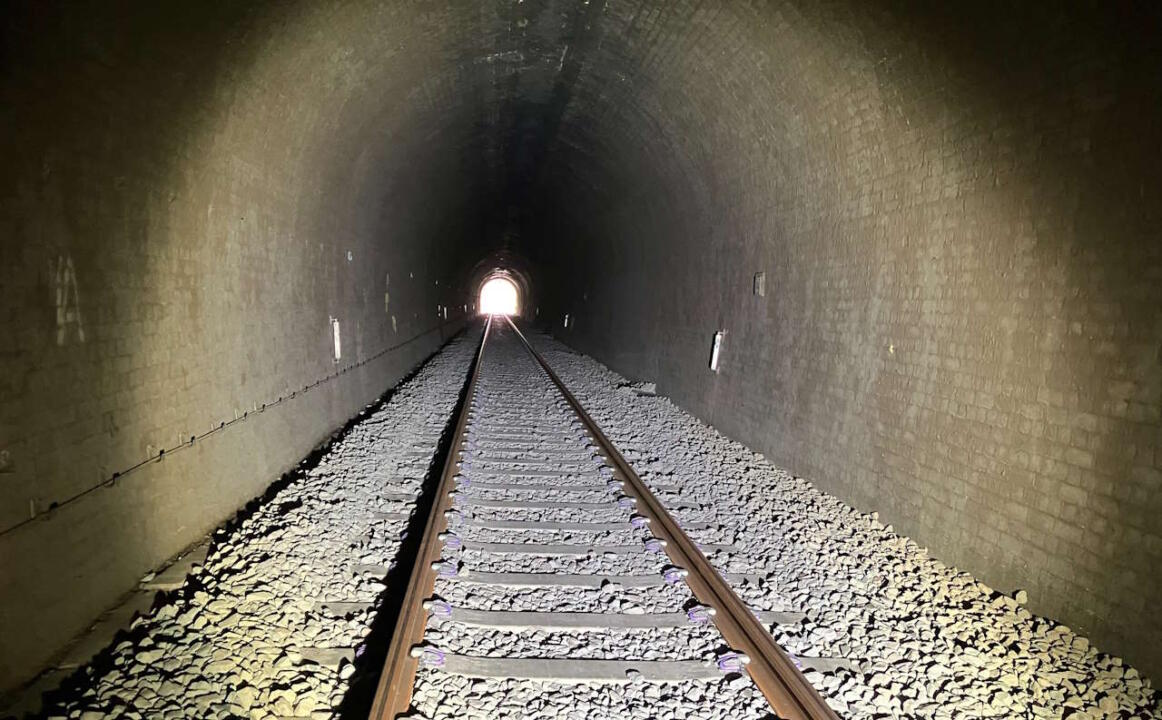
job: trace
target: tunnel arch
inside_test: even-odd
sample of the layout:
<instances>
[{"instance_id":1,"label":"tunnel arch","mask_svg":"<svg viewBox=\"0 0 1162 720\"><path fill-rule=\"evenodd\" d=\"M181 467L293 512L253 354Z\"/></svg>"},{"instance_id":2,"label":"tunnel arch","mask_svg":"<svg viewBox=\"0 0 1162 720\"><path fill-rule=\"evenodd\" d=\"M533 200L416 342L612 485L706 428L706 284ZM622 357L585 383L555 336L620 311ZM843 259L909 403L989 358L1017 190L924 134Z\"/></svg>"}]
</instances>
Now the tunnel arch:
<instances>
[{"instance_id":1,"label":"tunnel arch","mask_svg":"<svg viewBox=\"0 0 1162 720\"><path fill-rule=\"evenodd\" d=\"M534 269L532 264L521 254L506 249L502 249L490 253L476 262L466 274L467 278L465 285L469 312L475 314L479 309L478 305L481 289L493 277L501 277L513 283L516 288L518 297L518 317L536 318L537 313L535 287L533 281Z\"/></svg>"},{"instance_id":2,"label":"tunnel arch","mask_svg":"<svg viewBox=\"0 0 1162 720\"><path fill-rule=\"evenodd\" d=\"M142 574L195 539L461 327L492 272L516 282L525 318L578 318L569 341L624 374L656 381L675 402L858 508L879 511L946 561L973 570L1002 590L1028 586L1034 609L1096 633L1102 643L1162 666L1162 629L1134 603L1160 593L1162 465L1158 344L1160 203L1146 202L1160 151L1155 14L1027 2L999 22L987 4L838 0L703 4L666 0L514 3L480 6L378 2L245 4L214 0L172 8L13 2L5 10L3 96L7 166L0 190L13 231L4 233L0 280L12 305L1 369L5 434L0 558L32 558L0 570L28 592L0 614L0 689L20 679ZM132 478L65 507L60 502L139 464L155 491L125 492ZM721 374L702 374L712 332L730 330ZM230 423L193 453L158 455L181 439ZM209 476L198 503L182 502L188 476ZM332 323L342 327L344 363L337 371L329 345ZM73 527L88 527L105 542L72 547ZM84 577L85 592L59 592L62 577ZM767 297L752 292L755 273L765 272Z\"/></svg>"}]
</instances>

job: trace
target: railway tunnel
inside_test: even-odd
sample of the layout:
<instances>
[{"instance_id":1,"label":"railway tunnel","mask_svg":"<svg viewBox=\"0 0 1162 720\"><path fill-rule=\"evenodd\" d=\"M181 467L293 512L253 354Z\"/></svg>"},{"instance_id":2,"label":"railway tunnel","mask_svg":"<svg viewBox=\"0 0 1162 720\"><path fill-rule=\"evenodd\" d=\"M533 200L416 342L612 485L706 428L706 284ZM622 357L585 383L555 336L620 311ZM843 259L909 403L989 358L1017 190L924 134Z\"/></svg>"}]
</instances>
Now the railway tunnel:
<instances>
[{"instance_id":1,"label":"railway tunnel","mask_svg":"<svg viewBox=\"0 0 1162 720\"><path fill-rule=\"evenodd\" d=\"M515 320L648 484L658 475L717 477L726 504L783 498L749 540L774 567L812 546L835 565L796 601L838 593L896 605L863 618L890 626L878 645L849 623L836 650L824 607L800 607L808 621L816 649L856 656L864 671L816 689L853 717L1150 717L1161 713L1149 680L1162 674L1162 251L1158 159L1162 154L1159 11L1145 3L908 3L890 0L742 3L630 0L61 3L13 1L2 12L0 374L0 687L7 703L49 696L45 708L84 717L270 716L282 687L230 680L229 699L199 708L174 676L181 653L165 652L165 677L143 694L102 695L130 656L162 652L150 629L221 593L226 581L164 571L174 557L214 558L268 515L342 493L328 489L280 501L352 458L352 438L405 437L439 475L438 437L447 435L486 322L479 313L484 284L500 278L516 298ZM911 684L890 673L919 654L911 639L945 639L962 665ZM860 533L925 563L875 567L875 557L828 544ZM987 659L1005 656L1008 669L984 680L982 699L952 707L949 693ZM906 585L936 565L977 588L972 600ZM952 605L1009 635L925 623ZM341 690L280 715L344 716ZM651 452L642 439L680 427L702 439ZM495 315L495 357L523 357L513 334ZM875 704L864 688L890 687L899 704ZM321 681L345 688L350 659ZM342 599L308 586L294 601ZM391 413L427 398L406 422Z\"/></svg>"}]
</instances>

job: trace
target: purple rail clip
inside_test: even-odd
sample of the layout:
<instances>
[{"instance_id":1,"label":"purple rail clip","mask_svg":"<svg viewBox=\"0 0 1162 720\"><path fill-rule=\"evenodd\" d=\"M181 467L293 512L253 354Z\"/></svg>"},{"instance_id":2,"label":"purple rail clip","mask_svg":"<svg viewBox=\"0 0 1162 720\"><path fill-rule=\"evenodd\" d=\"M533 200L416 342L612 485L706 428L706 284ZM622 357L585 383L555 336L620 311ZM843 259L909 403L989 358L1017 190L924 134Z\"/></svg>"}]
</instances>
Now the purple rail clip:
<instances>
[{"instance_id":1,"label":"purple rail clip","mask_svg":"<svg viewBox=\"0 0 1162 720\"><path fill-rule=\"evenodd\" d=\"M717 661L717 665L720 670L725 673L741 673L750 660L749 657L743 654L732 652L726 652L718 657Z\"/></svg>"},{"instance_id":2,"label":"purple rail clip","mask_svg":"<svg viewBox=\"0 0 1162 720\"><path fill-rule=\"evenodd\" d=\"M432 569L437 572L437 575L441 577L454 577L459 573L455 563L447 561L440 561L432 564Z\"/></svg>"},{"instance_id":3,"label":"purple rail clip","mask_svg":"<svg viewBox=\"0 0 1162 720\"><path fill-rule=\"evenodd\" d=\"M643 516L639 515L634 515L630 520L631 526L635 528L640 529L647 527L649 523L649 519Z\"/></svg>"},{"instance_id":4,"label":"purple rail clip","mask_svg":"<svg viewBox=\"0 0 1162 720\"><path fill-rule=\"evenodd\" d=\"M621 491L623 484L619 481L613 480L607 483L607 490L612 493L616 493Z\"/></svg>"},{"instance_id":5,"label":"purple rail clip","mask_svg":"<svg viewBox=\"0 0 1162 720\"><path fill-rule=\"evenodd\" d=\"M412 657L418 659L421 666L426 667L442 667L445 663L445 653L437 648L416 646L412 648L411 653Z\"/></svg>"},{"instance_id":6,"label":"purple rail clip","mask_svg":"<svg viewBox=\"0 0 1162 720\"><path fill-rule=\"evenodd\" d=\"M632 509L636 506L636 501L633 497L623 496L618 499L618 503L619 507L626 509Z\"/></svg>"},{"instance_id":7,"label":"purple rail clip","mask_svg":"<svg viewBox=\"0 0 1162 720\"><path fill-rule=\"evenodd\" d=\"M454 550L458 550L463 547L463 543L460 537L453 533L441 533L445 548Z\"/></svg>"},{"instance_id":8,"label":"purple rail clip","mask_svg":"<svg viewBox=\"0 0 1162 720\"><path fill-rule=\"evenodd\" d=\"M673 585L683 581L688 575L688 571L684 569L675 567L669 567L664 570L663 577L666 583Z\"/></svg>"},{"instance_id":9,"label":"purple rail clip","mask_svg":"<svg viewBox=\"0 0 1162 720\"><path fill-rule=\"evenodd\" d=\"M692 623L701 625L710 622L715 614L714 609L701 605L695 605L687 610L687 616Z\"/></svg>"},{"instance_id":10,"label":"purple rail clip","mask_svg":"<svg viewBox=\"0 0 1162 720\"><path fill-rule=\"evenodd\" d=\"M657 553L662 553L666 545L665 541L655 538L649 538L645 543L645 548L648 552Z\"/></svg>"},{"instance_id":11,"label":"purple rail clip","mask_svg":"<svg viewBox=\"0 0 1162 720\"><path fill-rule=\"evenodd\" d=\"M452 616L452 606L444 600L433 599L435 600L424 601L423 605L424 609L429 611L432 616L446 618Z\"/></svg>"}]
</instances>

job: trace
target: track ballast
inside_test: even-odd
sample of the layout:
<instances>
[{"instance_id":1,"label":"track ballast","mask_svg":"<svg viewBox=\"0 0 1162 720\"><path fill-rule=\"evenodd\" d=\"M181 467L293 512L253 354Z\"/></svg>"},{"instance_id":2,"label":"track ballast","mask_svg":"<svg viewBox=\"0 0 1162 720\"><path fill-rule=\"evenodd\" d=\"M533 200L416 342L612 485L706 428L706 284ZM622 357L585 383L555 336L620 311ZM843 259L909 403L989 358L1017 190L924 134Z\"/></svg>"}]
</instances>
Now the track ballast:
<instances>
[{"instance_id":1,"label":"track ballast","mask_svg":"<svg viewBox=\"0 0 1162 720\"><path fill-rule=\"evenodd\" d=\"M730 542L695 542L709 527L704 507L681 500L680 488L656 484L646 487L512 323L497 317L489 322L456 427L455 436L379 686L372 717L570 717L579 711L583 717L765 717L826 718L836 717L797 669L809 667L825 670L848 663L840 658L788 658L767 632L772 625L797 623L804 617L792 609L756 612L746 607L727 583L755 580L743 574L720 576L711 568L738 551Z\"/></svg>"}]
</instances>

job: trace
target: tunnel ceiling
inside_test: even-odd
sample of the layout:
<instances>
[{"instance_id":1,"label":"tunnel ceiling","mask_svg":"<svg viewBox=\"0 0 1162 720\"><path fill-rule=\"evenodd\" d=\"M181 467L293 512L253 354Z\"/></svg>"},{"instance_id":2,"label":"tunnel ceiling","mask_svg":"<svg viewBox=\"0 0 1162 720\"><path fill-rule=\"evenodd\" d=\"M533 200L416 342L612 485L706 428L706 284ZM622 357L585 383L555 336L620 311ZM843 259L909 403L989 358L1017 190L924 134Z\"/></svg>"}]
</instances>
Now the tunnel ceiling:
<instances>
[{"instance_id":1,"label":"tunnel ceiling","mask_svg":"<svg viewBox=\"0 0 1162 720\"><path fill-rule=\"evenodd\" d=\"M998 25L987 7L906 8L899 3L783 2L760 6L620 0L384 3L365 0L332 5L298 2L266 6L213 3L181 9L61 13L32 2L17 6L8 25L9 73L20 63L37 63L65 73L79 60L97 63L90 79L133 93L143 81L176 94L131 118L86 117L84 94L65 97L26 85L11 100L98 124L135 123L140 127L129 154L178 125L205 145L230 146L229 161L292 176L329 213L334 193L362 202L362 226L389 236L393 208L424 208L430 233L467 251L460 273L487 252L504 247L542 258L545 245L562 239L553 226L564 218L597 237L610 235L595 225L612 212L632 215L633 202L672 206L690 220L714 217L733 205L744 215L783 205L821 206L830 199L859 193L859 167L883 161L882 150L895 140L880 124L926 125L955 119L923 116L932 98L955 99L968 115L1010 110L1001 77L1023 78L1042 72L1041 62L1079 37L1095 49L1141 20L1132 9L1099 17L1031 4ZM73 46L37 47L31 40L52 32L80 38ZM198 46L197 62L183 59L182 47ZM51 134L55 125L27 131Z\"/></svg>"}]
</instances>

